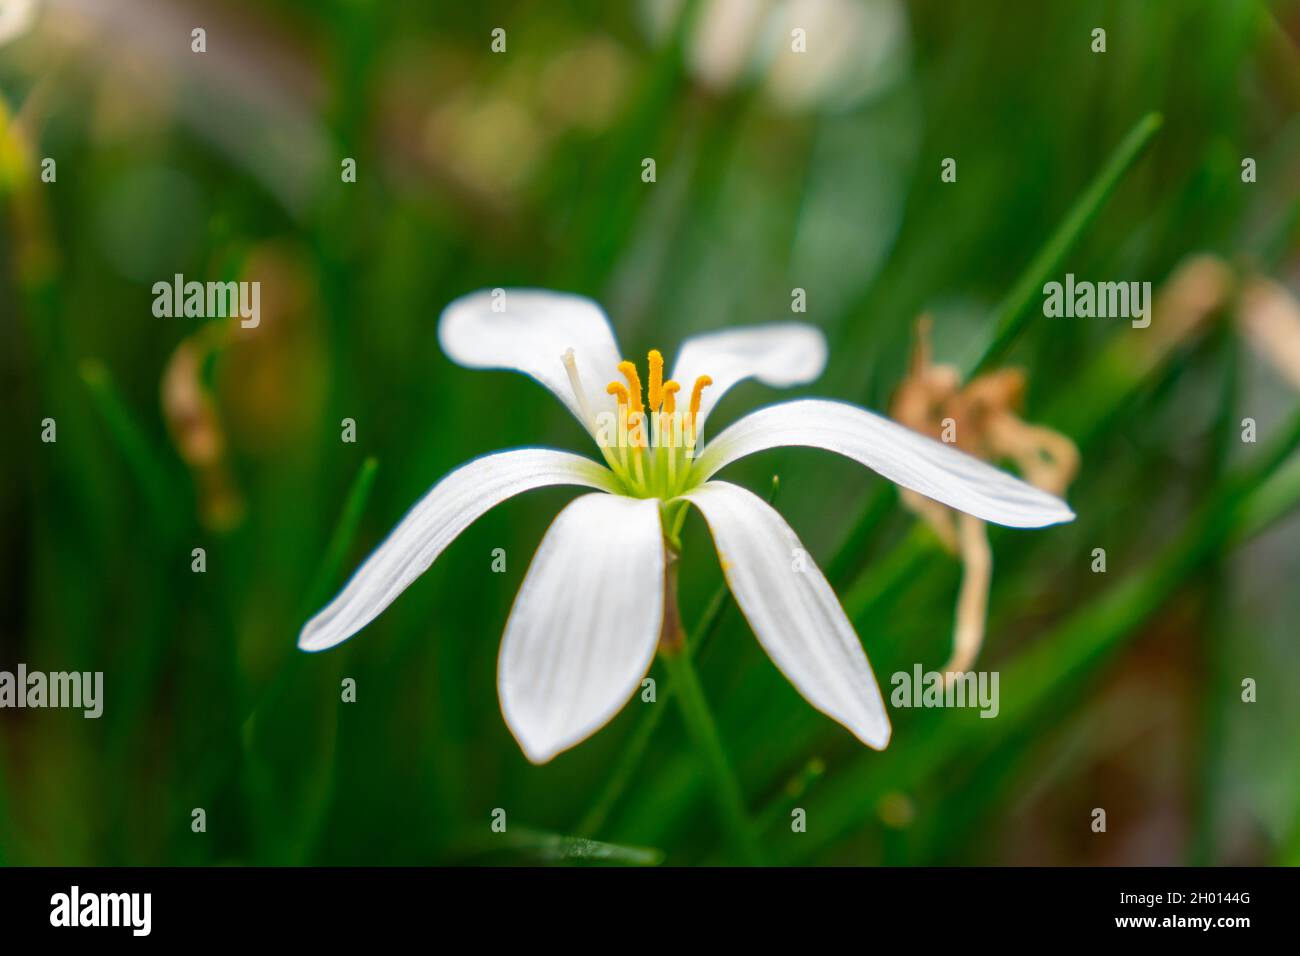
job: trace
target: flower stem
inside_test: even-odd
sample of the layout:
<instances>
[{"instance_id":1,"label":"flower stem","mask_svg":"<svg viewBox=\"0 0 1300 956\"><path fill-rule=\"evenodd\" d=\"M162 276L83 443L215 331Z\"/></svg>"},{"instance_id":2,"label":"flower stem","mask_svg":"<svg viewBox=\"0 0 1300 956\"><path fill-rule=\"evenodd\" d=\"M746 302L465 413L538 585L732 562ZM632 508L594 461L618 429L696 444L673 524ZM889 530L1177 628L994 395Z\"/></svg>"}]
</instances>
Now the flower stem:
<instances>
[{"instance_id":1,"label":"flower stem","mask_svg":"<svg viewBox=\"0 0 1300 956\"><path fill-rule=\"evenodd\" d=\"M672 692L669 684L661 690L659 703L649 707L622 747L617 763L589 808L573 830L577 835L590 838L600 833L629 786L667 709L663 704L664 698Z\"/></svg>"},{"instance_id":2,"label":"flower stem","mask_svg":"<svg viewBox=\"0 0 1300 956\"><path fill-rule=\"evenodd\" d=\"M681 713L688 732L705 763L712 779L712 793L735 848L747 865L762 865L762 856L749 820L739 785L731 768L691 659L690 648L683 645L680 650L661 654L673 682Z\"/></svg>"},{"instance_id":3,"label":"flower stem","mask_svg":"<svg viewBox=\"0 0 1300 956\"><path fill-rule=\"evenodd\" d=\"M97 410L107 426L109 434L118 446L129 469L141 487L147 507L152 510L157 525L167 538L179 531L180 523L166 503L174 499L174 477L135 416L128 407L107 368L98 359L87 359L80 364L79 375L92 396Z\"/></svg>"},{"instance_id":4,"label":"flower stem","mask_svg":"<svg viewBox=\"0 0 1300 956\"><path fill-rule=\"evenodd\" d=\"M610 815L625 793L642 761L667 709L662 705L675 694L672 676L661 682L657 704L649 709L630 736L614 769L590 807L573 831L580 835L591 837L602 831ZM724 583L718 588L697 626L694 649L697 653L711 637L727 604L729 593Z\"/></svg>"},{"instance_id":5,"label":"flower stem","mask_svg":"<svg viewBox=\"0 0 1300 956\"><path fill-rule=\"evenodd\" d=\"M331 587L337 585L342 567L361 521L377 473L378 463L374 456L369 456L363 462L350 488L344 507L326 547L324 558L318 568L299 615L304 617L317 611L329 596Z\"/></svg>"},{"instance_id":6,"label":"flower stem","mask_svg":"<svg viewBox=\"0 0 1300 956\"><path fill-rule=\"evenodd\" d=\"M642 719L629 739L615 768L590 807L573 831L582 836L594 836L603 828L613 810L622 798L645 754L666 710L656 706ZM696 626L693 653L699 653L712 638L730 602L730 592L725 582L718 586ZM683 642L685 633L681 626L676 604L676 581L674 577L668 583L671 588L671 612L666 591L665 616L672 614L676 622L674 638ZM659 702L663 703L674 694L674 682L672 676L659 690ZM779 476L773 473L767 500L770 505L774 502L780 487ZM677 520L664 523L679 530L688 503L682 501ZM666 572L670 576L675 574L675 561L669 563ZM673 541L670 535L670 546L679 553L679 542Z\"/></svg>"}]
</instances>

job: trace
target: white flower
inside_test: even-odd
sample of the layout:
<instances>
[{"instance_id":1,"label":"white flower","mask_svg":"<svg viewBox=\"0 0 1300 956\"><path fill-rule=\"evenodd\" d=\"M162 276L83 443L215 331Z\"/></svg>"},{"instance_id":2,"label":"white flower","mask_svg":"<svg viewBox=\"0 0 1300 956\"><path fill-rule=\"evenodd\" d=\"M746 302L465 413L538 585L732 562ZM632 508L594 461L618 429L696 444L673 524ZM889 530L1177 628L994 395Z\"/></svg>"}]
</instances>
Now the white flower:
<instances>
[{"instance_id":1,"label":"white flower","mask_svg":"<svg viewBox=\"0 0 1300 956\"><path fill-rule=\"evenodd\" d=\"M698 440L710 410L729 388L748 377L776 387L812 382L826 365L826 344L819 330L805 324L783 323L706 333L686 340L668 381L658 352L650 352L648 388L643 394L636 365L622 360L606 316L591 299L545 291L509 290L503 294L473 293L450 304L439 321L439 341L449 357L465 367L513 369L530 375L554 392L596 439L605 464L566 452L539 448L516 449L477 458L444 477L416 504L328 606L304 625L298 647L315 652L335 646L364 628L428 567L456 536L490 508L520 492L552 484L595 488L566 506L543 537L508 617L499 658L498 686L503 716L528 758L539 764L583 740L610 720L638 688L651 664L664 629L666 568L679 547L678 536L687 503L699 508L711 530L729 587L762 647L805 699L877 750L887 745L891 725L863 648L831 588L780 515L755 494L712 476L746 455L782 445L823 448L856 460L903 487L985 520L1016 527L1038 527L1073 519L1066 503L961 452L851 404L813 399L774 404L742 418L705 445Z\"/></svg>"},{"instance_id":2,"label":"white flower","mask_svg":"<svg viewBox=\"0 0 1300 956\"><path fill-rule=\"evenodd\" d=\"M37 11L37 0L0 0L0 45L20 36L28 31L35 19Z\"/></svg>"}]
</instances>

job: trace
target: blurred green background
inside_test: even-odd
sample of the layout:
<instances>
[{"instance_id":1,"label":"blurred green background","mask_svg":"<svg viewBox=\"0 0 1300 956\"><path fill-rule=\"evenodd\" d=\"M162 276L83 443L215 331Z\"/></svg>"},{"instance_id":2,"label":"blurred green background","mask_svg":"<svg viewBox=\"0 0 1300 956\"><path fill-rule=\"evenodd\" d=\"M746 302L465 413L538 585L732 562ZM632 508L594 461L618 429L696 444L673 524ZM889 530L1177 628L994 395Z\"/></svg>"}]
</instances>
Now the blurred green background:
<instances>
[{"instance_id":1,"label":"blurred green background","mask_svg":"<svg viewBox=\"0 0 1300 956\"><path fill-rule=\"evenodd\" d=\"M1026 418L1070 435L1083 452L1071 526L992 534L996 565L982 666L1001 672L1001 713L895 710L890 749L870 752L804 702L774 668L727 599L704 523L688 519L681 606L700 649L700 673L767 859L779 863L1292 863L1300 861L1300 549L1297 384L1286 377L1285 334L1255 348L1236 290L1195 323L1160 314L1148 331L1119 320L1042 318L1045 279L1150 280L1158 289L1189 255L1216 255L1241 287L1271 277L1282 313L1300 279L1300 4L1228 0L968 0L485 4L282 0L0 0L0 425L6 465L0 473L0 668L104 671L104 717L63 710L0 710L0 862L11 864L735 862L702 766L670 702L635 699L597 736L540 769L527 763L499 716L494 673L500 632L533 548L571 490L537 491L491 511L361 636L324 655L297 652L296 631L427 487L455 465L484 452L531 443L595 451L559 403L521 376L459 370L438 351L435 321L445 303L473 288L524 285L583 292L604 304L631 358L697 331L787 318L796 286L833 345L828 373L809 391L883 410L904 375L915 316L934 314L936 357L964 368L1018 366L1028 373ZM843 598L886 692L894 670L940 666L948 653L960 567L875 475L825 453L791 449L742 461L726 477L763 493L779 474L778 505ZM261 326L153 316L151 285L173 277L261 281ZM751 383L726 397L714 425L781 396ZM807 30L808 53L790 52L792 28ZM807 833L790 832L793 807L807 810ZM489 831L495 807L508 813L507 835ZM1259 442L1241 441L1242 418L1257 420ZM957 159L957 182L940 182L943 158ZM507 573L491 573L492 549L506 549ZM342 419L356 420L356 443L340 441ZM356 703L340 702L345 677L357 681ZM41 442L43 419L57 422L57 443ZM191 52L193 28L206 30L206 53Z\"/></svg>"}]
</instances>

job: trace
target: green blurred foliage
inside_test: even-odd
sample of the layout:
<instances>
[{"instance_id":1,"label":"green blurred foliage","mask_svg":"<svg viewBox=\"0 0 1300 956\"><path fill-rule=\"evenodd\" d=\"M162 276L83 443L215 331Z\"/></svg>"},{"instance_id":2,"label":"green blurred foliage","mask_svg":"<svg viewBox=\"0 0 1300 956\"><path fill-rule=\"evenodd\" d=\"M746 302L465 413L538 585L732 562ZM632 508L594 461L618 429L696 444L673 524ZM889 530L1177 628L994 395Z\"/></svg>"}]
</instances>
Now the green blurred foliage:
<instances>
[{"instance_id":1,"label":"green blurred foliage","mask_svg":"<svg viewBox=\"0 0 1300 956\"><path fill-rule=\"evenodd\" d=\"M457 369L437 349L435 319L449 300L476 287L526 285L587 293L605 305L630 356L703 330L789 317L791 288L807 289L808 315L832 339L831 366L812 392L884 409L904 373L914 317L935 315L937 356L967 369L994 339L996 310L1136 123L1156 112L1164 123L1051 273L1161 283L1186 256L1204 251L1296 287L1300 169L1300 5L1239 0L805 3L811 65L793 62L778 18L775 47L721 78L716 68L748 43L741 23L711 29L714 3L379 3L134 1L44 8L28 32L0 46L0 433L3 437L0 668L105 671L106 713L95 722L70 711L0 711L0 861L11 864L582 862L734 862L703 768L674 711L652 720L638 697L597 736L540 769L527 763L500 718L494 678L499 634L533 548L570 491L544 490L504 504L477 523L363 635L324 655L294 649L299 625L432 482L469 457L527 443L587 450L587 438L553 399L523 377ZM1238 336L1228 312L1151 364L1124 322L1042 319L1036 297L1005 359L1028 372L1027 418L1071 434L1084 454L1069 527L993 535L996 567L983 665L1002 672L1003 716L897 711L890 750L870 752L797 696L724 600L698 666L767 858L793 863L1238 863L1300 860L1300 649L1293 391ZM841 459L794 449L737 463L729 478L761 491L780 474L779 506L846 601L888 697L888 674L946 658L959 568L912 519L882 480ZM151 284L174 275L262 281L262 325L254 331L153 316ZM689 627L719 598L720 573L701 520L687 522L681 603ZM721 403L718 423L775 397L748 384ZM493 809L507 809L512 839L491 841ZM163 380L179 353L194 360L170 391ZM1236 422L1257 418L1261 443L1242 445ZM790 833L791 807L808 810L808 833ZM1240 703L1242 677L1259 681L1258 703ZM1092 548L1107 548L1107 574L1089 572ZM1258 161L1258 183L1241 183L1242 157ZM940 182L942 158L957 158L957 183ZM193 26L207 29L207 53L190 52ZM1108 834L1089 830L1097 806L1108 808ZM57 181L40 182L41 158L57 159ZM40 442L42 419L57 420L57 444ZM206 809L207 833L191 832L192 808ZM1105 54L1090 51L1094 27L1108 31ZM341 182L342 158L356 159L357 182ZM339 701L343 677L358 685L356 703ZM357 443L340 441L342 419L356 420ZM508 552L507 573L489 570L496 547ZM641 181L642 158L656 159L657 182ZM507 52L490 51L495 27L507 29Z\"/></svg>"}]
</instances>

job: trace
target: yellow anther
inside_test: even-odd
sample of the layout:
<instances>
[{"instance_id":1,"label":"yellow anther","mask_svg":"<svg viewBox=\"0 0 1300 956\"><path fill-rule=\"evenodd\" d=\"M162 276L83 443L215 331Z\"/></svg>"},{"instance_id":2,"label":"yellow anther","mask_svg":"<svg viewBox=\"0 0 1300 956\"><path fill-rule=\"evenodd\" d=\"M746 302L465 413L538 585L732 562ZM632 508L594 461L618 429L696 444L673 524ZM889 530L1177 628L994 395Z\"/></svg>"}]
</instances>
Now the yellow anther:
<instances>
[{"instance_id":1,"label":"yellow anther","mask_svg":"<svg viewBox=\"0 0 1300 956\"><path fill-rule=\"evenodd\" d=\"M693 424L699 411L701 403L701 397L703 389L713 384L711 377L707 375L702 375L697 378L693 387L689 407L689 413L692 424Z\"/></svg>"},{"instance_id":2,"label":"yellow anther","mask_svg":"<svg viewBox=\"0 0 1300 956\"><path fill-rule=\"evenodd\" d=\"M648 388L648 405L651 412L659 411L663 398L663 358L659 350L651 350L648 354L649 379Z\"/></svg>"},{"instance_id":3,"label":"yellow anther","mask_svg":"<svg viewBox=\"0 0 1300 956\"><path fill-rule=\"evenodd\" d=\"M628 382L628 391L630 408L634 412L641 412L644 408L642 401L642 392L641 383L634 363L626 360L619 363L618 370L624 375Z\"/></svg>"},{"instance_id":4,"label":"yellow anther","mask_svg":"<svg viewBox=\"0 0 1300 956\"><path fill-rule=\"evenodd\" d=\"M616 395L619 406L626 406L628 403L628 392L626 388L623 384L616 382L610 382L607 386L607 394Z\"/></svg>"},{"instance_id":5,"label":"yellow anther","mask_svg":"<svg viewBox=\"0 0 1300 956\"><path fill-rule=\"evenodd\" d=\"M676 393L680 390L680 384L672 380L663 383L662 390L663 412L669 415L674 414L675 410Z\"/></svg>"}]
</instances>

